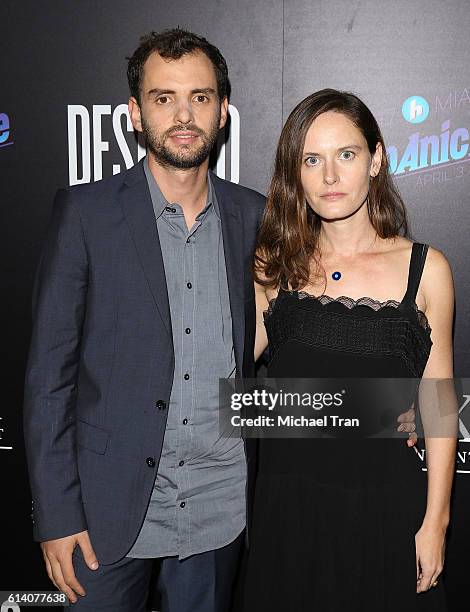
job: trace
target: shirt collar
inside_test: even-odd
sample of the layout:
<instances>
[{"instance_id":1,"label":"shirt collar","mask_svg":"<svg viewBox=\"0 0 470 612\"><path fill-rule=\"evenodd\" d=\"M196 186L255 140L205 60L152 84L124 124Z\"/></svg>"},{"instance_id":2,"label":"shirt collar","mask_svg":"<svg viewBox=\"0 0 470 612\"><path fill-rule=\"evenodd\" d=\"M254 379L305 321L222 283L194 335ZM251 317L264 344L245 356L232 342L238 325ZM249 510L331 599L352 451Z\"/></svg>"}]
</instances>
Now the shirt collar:
<instances>
[{"instance_id":1,"label":"shirt collar","mask_svg":"<svg viewBox=\"0 0 470 612\"><path fill-rule=\"evenodd\" d=\"M143 166L148 185L156 218L158 218L163 212L165 208L171 204L166 199L160 189L149 167L148 160L148 154L144 160ZM214 187L209 172L207 176L208 182L208 192L206 204L203 212L206 211L212 203L217 216L220 220L220 211Z\"/></svg>"}]
</instances>

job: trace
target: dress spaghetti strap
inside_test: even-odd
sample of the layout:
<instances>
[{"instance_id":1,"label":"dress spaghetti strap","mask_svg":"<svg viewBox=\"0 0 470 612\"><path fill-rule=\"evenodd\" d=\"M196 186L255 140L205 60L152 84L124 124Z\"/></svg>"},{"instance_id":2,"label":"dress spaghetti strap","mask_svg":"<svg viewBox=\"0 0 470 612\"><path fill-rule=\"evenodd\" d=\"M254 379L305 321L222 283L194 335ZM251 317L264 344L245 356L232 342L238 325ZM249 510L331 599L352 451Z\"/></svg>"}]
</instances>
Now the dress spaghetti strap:
<instances>
[{"instance_id":1,"label":"dress spaghetti strap","mask_svg":"<svg viewBox=\"0 0 470 612\"><path fill-rule=\"evenodd\" d=\"M407 289L404 297L402 301L402 305L415 305L415 301L424 266L428 249L428 245L423 243L413 242L409 268Z\"/></svg>"}]
</instances>

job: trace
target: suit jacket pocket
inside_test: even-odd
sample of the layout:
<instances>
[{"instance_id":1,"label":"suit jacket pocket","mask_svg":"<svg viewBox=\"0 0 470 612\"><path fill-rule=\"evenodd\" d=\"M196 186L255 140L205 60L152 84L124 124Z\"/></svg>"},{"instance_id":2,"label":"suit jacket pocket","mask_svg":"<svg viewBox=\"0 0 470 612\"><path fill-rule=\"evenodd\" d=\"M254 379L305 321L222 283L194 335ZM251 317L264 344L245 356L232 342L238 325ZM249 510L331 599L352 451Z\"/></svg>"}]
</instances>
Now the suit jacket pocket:
<instances>
[{"instance_id":1,"label":"suit jacket pocket","mask_svg":"<svg viewBox=\"0 0 470 612\"><path fill-rule=\"evenodd\" d=\"M106 451L110 433L102 428L88 423L77 418L77 444L94 452L100 454L104 454Z\"/></svg>"}]
</instances>

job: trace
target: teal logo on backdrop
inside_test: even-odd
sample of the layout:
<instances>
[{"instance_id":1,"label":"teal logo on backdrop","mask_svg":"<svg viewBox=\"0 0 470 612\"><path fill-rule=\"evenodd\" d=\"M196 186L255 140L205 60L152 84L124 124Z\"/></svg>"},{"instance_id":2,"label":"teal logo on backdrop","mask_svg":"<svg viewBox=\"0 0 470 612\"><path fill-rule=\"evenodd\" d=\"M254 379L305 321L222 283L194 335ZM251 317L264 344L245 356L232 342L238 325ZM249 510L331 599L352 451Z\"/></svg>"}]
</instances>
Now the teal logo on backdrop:
<instances>
[{"instance_id":1,"label":"teal logo on backdrop","mask_svg":"<svg viewBox=\"0 0 470 612\"><path fill-rule=\"evenodd\" d=\"M405 120L411 123L415 124L423 122L427 118L429 114L429 104L423 97L419 96L411 96L404 101L402 107L402 113Z\"/></svg>"},{"instance_id":2,"label":"teal logo on backdrop","mask_svg":"<svg viewBox=\"0 0 470 612\"><path fill-rule=\"evenodd\" d=\"M408 134L406 143L402 143L401 146L393 145L387 146L390 172L397 177L404 176L417 172L424 172L436 166L442 167L456 165L454 176L470 176L469 172L461 165L470 161L470 130L464 126L454 127L450 118L440 121L440 131L433 125L425 124L411 128L412 133ZM429 116L430 106L427 100L420 96L414 95L407 98L401 105L403 119L414 125L423 123ZM436 97L435 109L451 110L452 97L443 105L438 97ZM456 109L466 102L470 103L470 94L460 96L459 103L455 102Z\"/></svg>"},{"instance_id":3,"label":"teal logo on backdrop","mask_svg":"<svg viewBox=\"0 0 470 612\"><path fill-rule=\"evenodd\" d=\"M8 146L13 144L13 141L11 139L10 118L6 113L0 112L0 148Z\"/></svg>"}]
</instances>

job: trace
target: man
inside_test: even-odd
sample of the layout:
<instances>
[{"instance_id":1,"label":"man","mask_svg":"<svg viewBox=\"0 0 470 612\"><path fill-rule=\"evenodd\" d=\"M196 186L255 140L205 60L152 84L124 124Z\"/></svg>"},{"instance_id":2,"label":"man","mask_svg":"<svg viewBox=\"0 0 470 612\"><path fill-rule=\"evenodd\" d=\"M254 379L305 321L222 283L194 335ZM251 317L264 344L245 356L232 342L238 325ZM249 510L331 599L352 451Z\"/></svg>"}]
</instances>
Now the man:
<instances>
[{"instance_id":1,"label":"man","mask_svg":"<svg viewBox=\"0 0 470 612\"><path fill-rule=\"evenodd\" d=\"M218 178L208 170L209 153L227 119L227 67L219 51L202 37L177 29L144 37L129 62L130 114L135 129L145 135L149 155L130 170L97 183L59 191L37 273L33 298L34 326L26 377L24 428L34 507L34 537L41 545L49 577L81 610L144 611L155 558L159 562L158 586L165 612L218 612L228 609L245 523L247 472L255 469L248 441L221 437L218 428L218 379L231 376L254 377L253 357L255 314L251 262L264 196Z\"/></svg>"},{"instance_id":2,"label":"man","mask_svg":"<svg viewBox=\"0 0 470 612\"><path fill-rule=\"evenodd\" d=\"M59 191L37 275L34 299L35 321L26 381L25 432L34 504L35 538L40 541L51 580L84 610L144 610L153 558L160 558L159 586L166 610L224 610L227 605L245 523L246 460L243 441L219 436L217 413L218 377L253 376L254 299L250 268L256 230L265 200L260 194L208 175L209 153L227 119L227 67L218 50L203 39L180 29L145 37L129 62L130 113L135 129L145 134L149 153L146 159L125 173L91 185Z\"/></svg>"}]
</instances>

